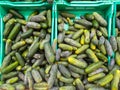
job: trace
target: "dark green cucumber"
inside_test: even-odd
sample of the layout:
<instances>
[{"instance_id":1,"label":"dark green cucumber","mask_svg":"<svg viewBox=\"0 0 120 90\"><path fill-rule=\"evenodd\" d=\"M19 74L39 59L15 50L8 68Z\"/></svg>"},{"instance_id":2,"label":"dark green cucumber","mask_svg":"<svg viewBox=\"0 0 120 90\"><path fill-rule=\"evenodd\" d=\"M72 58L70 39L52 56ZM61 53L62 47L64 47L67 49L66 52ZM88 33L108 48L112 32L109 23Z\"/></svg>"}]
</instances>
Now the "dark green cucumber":
<instances>
[{"instance_id":1,"label":"dark green cucumber","mask_svg":"<svg viewBox=\"0 0 120 90\"><path fill-rule=\"evenodd\" d=\"M20 23L16 23L16 24L10 33L8 37L8 39L9 39L13 40L19 32L20 30L21 24Z\"/></svg>"},{"instance_id":2,"label":"dark green cucumber","mask_svg":"<svg viewBox=\"0 0 120 90\"><path fill-rule=\"evenodd\" d=\"M46 42L44 45L45 55L47 60L51 65L55 60L55 56L52 48L49 43L50 42Z\"/></svg>"},{"instance_id":3,"label":"dark green cucumber","mask_svg":"<svg viewBox=\"0 0 120 90\"><path fill-rule=\"evenodd\" d=\"M31 72L34 80L35 80L36 83L40 83L42 80L42 78L40 74L37 70L33 69Z\"/></svg>"},{"instance_id":4,"label":"dark green cucumber","mask_svg":"<svg viewBox=\"0 0 120 90\"><path fill-rule=\"evenodd\" d=\"M95 70L101 67L102 64L103 66L104 62L98 61L100 62L96 62L89 65L85 70L86 73L90 73Z\"/></svg>"},{"instance_id":5,"label":"dark green cucumber","mask_svg":"<svg viewBox=\"0 0 120 90\"><path fill-rule=\"evenodd\" d=\"M17 43L13 44L12 49L14 50L19 48L25 45L27 43L24 41L18 41L20 42L15 42Z\"/></svg>"},{"instance_id":6,"label":"dark green cucumber","mask_svg":"<svg viewBox=\"0 0 120 90\"><path fill-rule=\"evenodd\" d=\"M22 19L24 18L21 14L16 11L12 9L10 9L9 12L13 14L15 16Z\"/></svg>"},{"instance_id":7,"label":"dark green cucumber","mask_svg":"<svg viewBox=\"0 0 120 90\"><path fill-rule=\"evenodd\" d=\"M54 64L51 69L50 74L50 76L48 80L48 86L49 88L53 87L54 84L57 77L57 72L58 68L57 70L57 64Z\"/></svg>"},{"instance_id":8,"label":"dark green cucumber","mask_svg":"<svg viewBox=\"0 0 120 90\"><path fill-rule=\"evenodd\" d=\"M13 18L9 20L5 25L4 33L3 34L5 38L7 38L13 27L16 21L14 18Z\"/></svg>"},{"instance_id":9,"label":"dark green cucumber","mask_svg":"<svg viewBox=\"0 0 120 90\"><path fill-rule=\"evenodd\" d=\"M13 17L13 14L9 13L7 14L3 17L3 21L6 22Z\"/></svg>"},{"instance_id":10,"label":"dark green cucumber","mask_svg":"<svg viewBox=\"0 0 120 90\"><path fill-rule=\"evenodd\" d=\"M3 69L2 69L1 73L4 74L5 73L9 73L10 72L18 66L18 62L16 61L14 62L8 66Z\"/></svg>"},{"instance_id":11,"label":"dark green cucumber","mask_svg":"<svg viewBox=\"0 0 120 90\"><path fill-rule=\"evenodd\" d=\"M31 47L33 48L29 49L27 57L28 56L29 58L33 57L33 55L37 52L39 47L39 43L37 43L33 46Z\"/></svg>"},{"instance_id":12,"label":"dark green cucumber","mask_svg":"<svg viewBox=\"0 0 120 90\"><path fill-rule=\"evenodd\" d=\"M16 54L15 52L16 58L21 66L24 66L25 64L25 62L23 58L20 54L21 53L16 52Z\"/></svg>"},{"instance_id":13,"label":"dark green cucumber","mask_svg":"<svg viewBox=\"0 0 120 90\"><path fill-rule=\"evenodd\" d=\"M29 30L25 32L22 34L21 35L22 38L26 38L31 36L33 31L33 29L29 29Z\"/></svg>"},{"instance_id":14,"label":"dark green cucumber","mask_svg":"<svg viewBox=\"0 0 120 90\"><path fill-rule=\"evenodd\" d=\"M13 77L17 75L19 73L15 71L14 71L12 72L11 72L7 74L3 74L2 77L4 79L8 79Z\"/></svg>"},{"instance_id":15,"label":"dark green cucumber","mask_svg":"<svg viewBox=\"0 0 120 90\"><path fill-rule=\"evenodd\" d=\"M8 54L8 55L4 57L2 64L2 68L3 68L7 67L10 63L12 58L10 57L12 56Z\"/></svg>"},{"instance_id":16,"label":"dark green cucumber","mask_svg":"<svg viewBox=\"0 0 120 90\"><path fill-rule=\"evenodd\" d=\"M51 27L52 22L52 18L51 20L52 17L51 14L51 10L48 10L47 13L47 18L48 26Z\"/></svg>"},{"instance_id":17,"label":"dark green cucumber","mask_svg":"<svg viewBox=\"0 0 120 90\"><path fill-rule=\"evenodd\" d=\"M66 77L69 77L67 78L71 77L71 75L69 71L65 66L60 64L59 66L58 64L60 72Z\"/></svg>"}]
</instances>

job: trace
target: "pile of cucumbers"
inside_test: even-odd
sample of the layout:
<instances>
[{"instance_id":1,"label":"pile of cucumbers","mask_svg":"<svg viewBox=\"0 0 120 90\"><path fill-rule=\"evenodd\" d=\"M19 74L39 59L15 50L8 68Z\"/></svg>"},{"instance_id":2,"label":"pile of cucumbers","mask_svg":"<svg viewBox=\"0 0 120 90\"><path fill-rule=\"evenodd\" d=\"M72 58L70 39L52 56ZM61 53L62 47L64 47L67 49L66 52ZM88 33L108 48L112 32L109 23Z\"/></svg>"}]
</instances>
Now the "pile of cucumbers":
<instances>
[{"instance_id":1,"label":"pile of cucumbers","mask_svg":"<svg viewBox=\"0 0 120 90\"><path fill-rule=\"evenodd\" d=\"M60 72L59 76L57 73L58 82L61 82L63 86L67 86L66 89L62 89L60 90L65 90L69 89L68 86L71 86L75 88L70 90L118 90L119 88L120 72L119 68L120 64L120 59L119 46L120 46L119 42L120 39L115 37L116 36L109 36L108 33L107 28L108 24L107 22L99 13L95 12L91 13L87 13L80 17L80 19L76 18L77 16L71 13L67 12L64 12L60 11L58 17L58 44L58 48L56 52L56 59L58 62L62 62L64 64L58 65L58 71ZM116 52L116 53L114 57L114 52ZM107 39L110 38L110 40ZM110 59L107 58L110 57Z\"/></svg>"},{"instance_id":2,"label":"pile of cucumbers","mask_svg":"<svg viewBox=\"0 0 120 90\"><path fill-rule=\"evenodd\" d=\"M11 9L10 9L6 15L3 18L4 23L5 23L3 35L5 44L5 57L4 57L1 69L1 74L2 74L1 78L1 82L0 89L9 90L25 90L25 88L31 90L35 90L40 88L44 88L46 90L48 89L48 86L46 81L48 80L49 76L47 73L48 67L50 67L50 64L54 62L54 58L55 58L53 50L50 44L51 36L51 25L52 21L51 14L51 10L46 10L41 12L35 11L34 11L26 20L24 16L15 10ZM2 83L6 83L7 84L2 84ZM40 85L37 84L41 83L40 84Z\"/></svg>"},{"instance_id":3,"label":"pile of cucumbers","mask_svg":"<svg viewBox=\"0 0 120 90\"><path fill-rule=\"evenodd\" d=\"M25 17L15 10L10 9L3 19L4 23L5 23L3 35L5 44L5 56L2 64L1 71L2 77L1 75L0 89L11 90L27 90L25 89L32 90L118 90L120 86L119 87L120 75L120 41L119 32L116 28L117 33L117 37L113 36L109 36L107 28L108 24L106 20L97 12L89 13L79 16L80 18L76 18L76 15L68 12L59 12L57 20L58 25L57 38L55 38L52 46L50 43L51 37L51 33L56 33L51 31L51 25L52 21L51 14L51 10L47 10L40 12L34 11L25 21ZM120 17L118 16L117 20ZM119 29L118 24L117 27Z\"/></svg>"}]
</instances>

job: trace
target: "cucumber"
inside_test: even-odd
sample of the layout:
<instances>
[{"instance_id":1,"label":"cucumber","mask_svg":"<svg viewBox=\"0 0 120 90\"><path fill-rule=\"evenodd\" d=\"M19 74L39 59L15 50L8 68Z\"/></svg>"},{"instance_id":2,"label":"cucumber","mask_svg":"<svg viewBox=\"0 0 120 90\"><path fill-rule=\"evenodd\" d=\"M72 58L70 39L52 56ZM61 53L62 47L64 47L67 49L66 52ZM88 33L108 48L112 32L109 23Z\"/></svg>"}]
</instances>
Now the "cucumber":
<instances>
[{"instance_id":1,"label":"cucumber","mask_svg":"<svg viewBox=\"0 0 120 90\"><path fill-rule=\"evenodd\" d=\"M113 50L111 45L108 40L105 40L105 47L108 55L111 56L113 55Z\"/></svg>"},{"instance_id":2,"label":"cucumber","mask_svg":"<svg viewBox=\"0 0 120 90\"><path fill-rule=\"evenodd\" d=\"M13 71L7 74L3 74L2 77L4 79L8 79L13 77L17 75L18 73L19 72Z\"/></svg>"},{"instance_id":3,"label":"cucumber","mask_svg":"<svg viewBox=\"0 0 120 90\"><path fill-rule=\"evenodd\" d=\"M21 53L16 52L16 54L15 52L16 58L21 66L24 66L25 64L25 62L23 58L20 54Z\"/></svg>"},{"instance_id":4,"label":"cucumber","mask_svg":"<svg viewBox=\"0 0 120 90\"><path fill-rule=\"evenodd\" d=\"M71 51L73 50L73 47L71 45L63 44L62 43L58 45L60 49L61 48L62 50L66 50Z\"/></svg>"},{"instance_id":5,"label":"cucumber","mask_svg":"<svg viewBox=\"0 0 120 90\"><path fill-rule=\"evenodd\" d=\"M90 43L90 32L88 30L84 30L85 42L86 44Z\"/></svg>"},{"instance_id":6,"label":"cucumber","mask_svg":"<svg viewBox=\"0 0 120 90\"><path fill-rule=\"evenodd\" d=\"M105 39L102 35L99 40L99 45L100 45L104 44L105 40Z\"/></svg>"},{"instance_id":7,"label":"cucumber","mask_svg":"<svg viewBox=\"0 0 120 90\"><path fill-rule=\"evenodd\" d=\"M40 33L39 37L43 39L45 38L46 34L46 30L42 29L40 32Z\"/></svg>"},{"instance_id":8,"label":"cucumber","mask_svg":"<svg viewBox=\"0 0 120 90\"><path fill-rule=\"evenodd\" d=\"M8 21L5 25L5 28L3 34L5 38L7 38L9 34L10 33L12 28L13 28L16 21L14 18L12 18L9 20Z\"/></svg>"},{"instance_id":9,"label":"cucumber","mask_svg":"<svg viewBox=\"0 0 120 90\"><path fill-rule=\"evenodd\" d=\"M15 87L16 90L25 90L25 86L22 84L16 84Z\"/></svg>"},{"instance_id":10,"label":"cucumber","mask_svg":"<svg viewBox=\"0 0 120 90\"><path fill-rule=\"evenodd\" d=\"M22 19L16 19L16 23L17 22L21 24L26 25L26 20Z\"/></svg>"},{"instance_id":11,"label":"cucumber","mask_svg":"<svg viewBox=\"0 0 120 90\"><path fill-rule=\"evenodd\" d=\"M29 30L21 34L22 39L23 38L26 38L31 36L33 32L33 29L29 29Z\"/></svg>"},{"instance_id":12,"label":"cucumber","mask_svg":"<svg viewBox=\"0 0 120 90\"><path fill-rule=\"evenodd\" d=\"M61 57L65 58L71 55L73 53L69 51L64 51L62 52L61 53Z\"/></svg>"},{"instance_id":13,"label":"cucumber","mask_svg":"<svg viewBox=\"0 0 120 90\"><path fill-rule=\"evenodd\" d=\"M92 50L96 50L96 45L92 43L90 43L90 47Z\"/></svg>"},{"instance_id":14,"label":"cucumber","mask_svg":"<svg viewBox=\"0 0 120 90\"><path fill-rule=\"evenodd\" d=\"M56 52L56 60L59 61L60 60L61 50L59 47Z\"/></svg>"},{"instance_id":15,"label":"cucumber","mask_svg":"<svg viewBox=\"0 0 120 90\"><path fill-rule=\"evenodd\" d=\"M83 45L85 44L85 37L86 36L82 35L80 40L80 44Z\"/></svg>"},{"instance_id":16,"label":"cucumber","mask_svg":"<svg viewBox=\"0 0 120 90\"><path fill-rule=\"evenodd\" d=\"M75 23L74 26L75 29L85 29L85 26Z\"/></svg>"},{"instance_id":17,"label":"cucumber","mask_svg":"<svg viewBox=\"0 0 120 90\"><path fill-rule=\"evenodd\" d=\"M48 86L49 88L53 87L54 84L57 77L57 72L58 68L57 70L57 64L54 64L51 69L50 74L50 76L48 80Z\"/></svg>"},{"instance_id":18,"label":"cucumber","mask_svg":"<svg viewBox=\"0 0 120 90\"><path fill-rule=\"evenodd\" d=\"M60 90L76 90L74 86L63 86L58 89Z\"/></svg>"},{"instance_id":19,"label":"cucumber","mask_svg":"<svg viewBox=\"0 0 120 90\"><path fill-rule=\"evenodd\" d=\"M120 37L117 37L117 42L118 50L120 53Z\"/></svg>"},{"instance_id":20,"label":"cucumber","mask_svg":"<svg viewBox=\"0 0 120 90\"><path fill-rule=\"evenodd\" d=\"M15 90L15 89L12 85L8 84L4 84L0 86L0 89L3 90Z\"/></svg>"},{"instance_id":21,"label":"cucumber","mask_svg":"<svg viewBox=\"0 0 120 90\"><path fill-rule=\"evenodd\" d=\"M87 28L92 26L92 23L91 22L86 20L87 19L75 19L74 22L82 25L86 27L87 27Z\"/></svg>"},{"instance_id":22,"label":"cucumber","mask_svg":"<svg viewBox=\"0 0 120 90\"><path fill-rule=\"evenodd\" d=\"M75 78L75 83L78 90L85 90L84 84L82 82L78 77L76 80Z\"/></svg>"},{"instance_id":23,"label":"cucumber","mask_svg":"<svg viewBox=\"0 0 120 90\"><path fill-rule=\"evenodd\" d=\"M102 72L105 71L104 69L100 67L100 68L88 74L88 76L92 76Z\"/></svg>"},{"instance_id":24,"label":"cucumber","mask_svg":"<svg viewBox=\"0 0 120 90\"><path fill-rule=\"evenodd\" d=\"M101 67L102 64L103 66L104 62L98 61L100 62L96 62L89 65L85 70L86 73L90 73L97 69Z\"/></svg>"},{"instance_id":25,"label":"cucumber","mask_svg":"<svg viewBox=\"0 0 120 90\"><path fill-rule=\"evenodd\" d=\"M70 13L63 12L59 13L64 17L67 18L67 17L71 18L75 18L75 15Z\"/></svg>"},{"instance_id":26,"label":"cucumber","mask_svg":"<svg viewBox=\"0 0 120 90\"><path fill-rule=\"evenodd\" d=\"M111 83L111 90L119 90L119 86L118 88L119 84L120 78L119 80L120 76L120 71L118 70L116 70L114 74L113 79Z\"/></svg>"},{"instance_id":27,"label":"cucumber","mask_svg":"<svg viewBox=\"0 0 120 90\"><path fill-rule=\"evenodd\" d=\"M85 50L89 48L89 45L84 45L82 46L75 51L76 54L80 54L85 51Z\"/></svg>"},{"instance_id":28,"label":"cucumber","mask_svg":"<svg viewBox=\"0 0 120 90\"><path fill-rule=\"evenodd\" d=\"M76 73L72 71L70 71L72 77L75 78L81 78L80 74Z\"/></svg>"},{"instance_id":29,"label":"cucumber","mask_svg":"<svg viewBox=\"0 0 120 90\"><path fill-rule=\"evenodd\" d=\"M25 45L27 43L24 41L18 41L20 42L16 42L14 45L13 43L12 50L15 50Z\"/></svg>"},{"instance_id":30,"label":"cucumber","mask_svg":"<svg viewBox=\"0 0 120 90\"><path fill-rule=\"evenodd\" d=\"M9 79L5 82L8 84L12 84L18 81L18 77L13 77Z\"/></svg>"},{"instance_id":31,"label":"cucumber","mask_svg":"<svg viewBox=\"0 0 120 90\"><path fill-rule=\"evenodd\" d=\"M76 73L79 74L84 75L85 73L84 69L81 69L72 65L69 64L68 67L71 71Z\"/></svg>"},{"instance_id":32,"label":"cucumber","mask_svg":"<svg viewBox=\"0 0 120 90\"><path fill-rule=\"evenodd\" d=\"M5 55L9 54L11 51L12 41L9 39L7 39L5 47Z\"/></svg>"},{"instance_id":33,"label":"cucumber","mask_svg":"<svg viewBox=\"0 0 120 90\"><path fill-rule=\"evenodd\" d=\"M36 83L40 83L42 80L42 78L40 74L37 70L33 69L32 69L31 73L33 78L34 78L34 79Z\"/></svg>"},{"instance_id":34,"label":"cucumber","mask_svg":"<svg viewBox=\"0 0 120 90\"><path fill-rule=\"evenodd\" d=\"M88 81L91 82L95 81L104 77L106 75L103 73L100 73L96 74L92 76L88 77Z\"/></svg>"},{"instance_id":35,"label":"cucumber","mask_svg":"<svg viewBox=\"0 0 120 90\"><path fill-rule=\"evenodd\" d=\"M37 52L39 47L39 43L35 43L37 44L33 45L31 49L29 48L28 54L27 57L29 58L33 57L33 55Z\"/></svg>"},{"instance_id":36,"label":"cucumber","mask_svg":"<svg viewBox=\"0 0 120 90\"><path fill-rule=\"evenodd\" d=\"M83 62L72 57L69 57L68 60L69 63L76 66L80 68L86 68L87 67L87 63L85 62Z\"/></svg>"},{"instance_id":37,"label":"cucumber","mask_svg":"<svg viewBox=\"0 0 120 90\"><path fill-rule=\"evenodd\" d=\"M62 32L58 34L58 43L62 43L64 39L65 35L65 32Z\"/></svg>"},{"instance_id":38,"label":"cucumber","mask_svg":"<svg viewBox=\"0 0 120 90\"><path fill-rule=\"evenodd\" d=\"M29 28L31 28L39 30L41 27L42 26L38 23L34 22L27 22L26 26Z\"/></svg>"},{"instance_id":39,"label":"cucumber","mask_svg":"<svg viewBox=\"0 0 120 90\"><path fill-rule=\"evenodd\" d=\"M15 16L21 19L25 18L21 15L21 14L16 11L12 9L10 9L9 12L13 14Z\"/></svg>"},{"instance_id":40,"label":"cucumber","mask_svg":"<svg viewBox=\"0 0 120 90\"><path fill-rule=\"evenodd\" d=\"M99 23L100 25L106 27L107 26L107 22L99 13L95 12L93 14L95 18Z\"/></svg>"},{"instance_id":41,"label":"cucumber","mask_svg":"<svg viewBox=\"0 0 120 90\"><path fill-rule=\"evenodd\" d=\"M44 45L44 49L46 58L47 60L50 64L54 63L55 59L55 56L52 48L49 43L50 42L46 42Z\"/></svg>"},{"instance_id":42,"label":"cucumber","mask_svg":"<svg viewBox=\"0 0 120 90\"><path fill-rule=\"evenodd\" d=\"M101 31L103 36L107 38L108 36L107 29L105 27L101 27L100 25L100 31Z\"/></svg>"},{"instance_id":43,"label":"cucumber","mask_svg":"<svg viewBox=\"0 0 120 90\"><path fill-rule=\"evenodd\" d=\"M47 18L48 26L51 27L52 21L51 10L48 10L47 13Z\"/></svg>"},{"instance_id":44,"label":"cucumber","mask_svg":"<svg viewBox=\"0 0 120 90\"><path fill-rule=\"evenodd\" d=\"M68 44L72 46L79 47L82 45L80 43L75 41L75 40L69 38L65 38L64 41Z\"/></svg>"},{"instance_id":45,"label":"cucumber","mask_svg":"<svg viewBox=\"0 0 120 90\"><path fill-rule=\"evenodd\" d=\"M99 22L98 24L97 20L94 20L92 21L93 27L97 29L99 26Z\"/></svg>"},{"instance_id":46,"label":"cucumber","mask_svg":"<svg viewBox=\"0 0 120 90\"><path fill-rule=\"evenodd\" d=\"M120 67L120 56L119 52L116 52L115 56L115 60L118 66L119 65Z\"/></svg>"},{"instance_id":47,"label":"cucumber","mask_svg":"<svg viewBox=\"0 0 120 90\"><path fill-rule=\"evenodd\" d=\"M47 23L46 22L44 23L40 23L42 28L45 29L49 28L48 27Z\"/></svg>"},{"instance_id":48,"label":"cucumber","mask_svg":"<svg viewBox=\"0 0 120 90\"><path fill-rule=\"evenodd\" d=\"M63 61L59 61L58 63L57 61L58 65L61 64L65 66L68 66L68 62Z\"/></svg>"},{"instance_id":49,"label":"cucumber","mask_svg":"<svg viewBox=\"0 0 120 90\"><path fill-rule=\"evenodd\" d=\"M105 55L107 54L106 49L104 44L100 45L98 45L99 50Z\"/></svg>"},{"instance_id":50,"label":"cucumber","mask_svg":"<svg viewBox=\"0 0 120 90\"><path fill-rule=\"evenodd\" d=\"M3 69L2 69L1 73L3 74L8 73L10 72L18 66L18 62L16 61L14 62Z\"/></svg>"},{"instance_id":51,"label":"cucumber","mask_svg":"<svg viewBox=\"0 0 120 90\"><path fill-rule=\"evenodd\" d=\"M112 81L113 77L113 75L111 74L109 74L107 75L98 81L98 83L100 86L104 86Z\"/></svg>"},{"instance_id":52,"label":"cucumber","mask_svg":"<svg viewBox=\"0 0 120 90\"><path fill-rule=\"evenodd\" d=\"M9 13L7 14L3 17L3 21L6 22L12 18L13 16L13 14Z\"/></svg>"},{"instance_id":53,"label":"cucumber","mask_svg":"<svg viewBox=\"0 0 120 90\"><path fill-rule=\"evenodd\" d=\"M92 21L90 20L94 20L94 18L93 14L86 13L84 16L87 20Z\"/></svg>"},{"instance_id":54,"label":"cucumber","mask_svg":"<svg viewBox=\"0 0 120 90\"><path fill-rule=\"evenodd\" d=\"M61 72L64 77L69 78L71 77L71 75L69 71L64 65L61 64L57 66L59 66L60 73Z\"/></svg>"},{"instance_id":55,"label":"cucumber","mask_svg":"<svg viewBox=\"0 0 120 90\"><path fill-rule=\"evenodd\" d=\"M74 40L80 37L83 33L83 29L77 31L73 34L72 39L74 39Z\"/></svg>"},{"instance_id":56,"label":"cucumber","mask_svg":"<svg viewBox=\"0 0 120 90\"><path fill-rule=\"evenodd\" d=\"M29 90L33 90L33 84L34 84L32 76L30 71L27 71L26 74L27 77Z\"/></svg>"},{"instance_id":57,"label":"cucumber","mask_svg":"<svg viewBox=\"0 0 120 90\"><path fill-rule=\"evenodd\" d=\"M30 21L33 22L42 22L46 20L46 17L40 14L32 16L31 15Z\"/></svg>"},{"instance_id":58,"label":"cucumber","mask_svg":"<svg viewBox=\"0 0 120 90\"><path fill-rule=\"evenodd\" d=\"M96 53L96 55L99 59L104 61L105 62L109 61L108 60L108 59L104 54L100 53Z\"/></svg>"},{"instance_id":59,"label":"cucumber","mask_svg":"<svg viewBox=\"0 0 120 90\"><path fill-rule=\"evenodd\" d=\"M11 39L12 40L16 37L20 30L21 24L20 23L16 23L14 27L10 33L8 37L8 39Z\"/></svg>"},{"instance_id":60,"label":"cucumber","mask_svg":"<svg viewBox=\"0 0 120 90\"><path fill-rule=\"evenodd\" d=\"M89 58L93 60L93 62L98 62L99 61L97 57L94 52L90 49L87 49L86 51L86 55L87 54Z\"/></svg>"},{"instance_id":61,"label":"cucumber","mask_svg":"<svg viewBox=\"0 0 120 90\"><path fill-rule=\"evenodd\" d=\"M117 51L117 42L115 36L111 36L110 39L110 43L114 52Z\"/></svg>"},{"instance_id":62,"label":"cucumber","mask_svg":"<svg viewBox=\"0 0 120 90\"><path fill-rule=\"evenodd\" d=\"M68 84L73 83L74 79L72 78L68 78L61 76L60 75L59 79L61 82L66 83Z\"/></svg>"},{"instance_id":63,"label":"cucumber","mask_svg":"<svg viewBox=\"0 0 120 90\"><path fill-rule=\"evenodd\" d=\"M35 11L31 13L27 20L28 21L30 21L31 17L37 15L38 13L39 12Z\"/></svg>"},{"instance_id":64,"label":"cucumber","mask_svg":"<svg viewBox=\"0 0 120 90\"><path fill-rule=\"evenodd\" d=\"M8 54L8 55L4 57L2 64L2 67L1 68L3 69L9 65L11 60L12 59L10 54Z\"/></svg>"},{"instance_id":65,"label":"cucumber","mask_svg":"<svg viewBox=\"0 0 120 90\"><path fill-rule=\"evenodd\" d=\"M97 36L99 37L103 36L102 32L97 30Z\"/></svg>"}]
</instances>

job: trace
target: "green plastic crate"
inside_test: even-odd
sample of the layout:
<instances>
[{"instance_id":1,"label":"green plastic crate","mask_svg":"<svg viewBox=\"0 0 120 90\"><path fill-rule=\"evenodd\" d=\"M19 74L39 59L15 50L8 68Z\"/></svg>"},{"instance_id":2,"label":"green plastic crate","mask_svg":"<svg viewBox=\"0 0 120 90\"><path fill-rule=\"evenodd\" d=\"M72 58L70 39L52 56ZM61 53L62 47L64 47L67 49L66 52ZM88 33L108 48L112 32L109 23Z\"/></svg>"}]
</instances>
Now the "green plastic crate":
<instances>
[{"instance_id":1,"label":"green plastic crate","mask_svg":"<svg viewBox=\"0 0 120 90\"><path fill-rule=\"evenodd\" d=\"M26 1L19 1L19 0L14 2L10 0L0 0L0 3L4 3L4 4L8 3L21 4L29 4L42 3L47 1L42 0L38 0L33 2L28 1L24 2Z\"/></svg>"},{"instance_id":2,"label":"green plastic crate","mask_svg":"<svg viewBox=\"0 0 120 90\"><path fill-rule=\"evenodd\" d=\"M112 0L74 0L70 2L69 1L71 0L63 0L63 2L73 3L77 3L75 4L80 3L84 3L82 2L87 3L92 3L95 2L93 3L104 2L110 2Z\"/></svg>"},{"instance_id":3,"label":"green plastic crate","mask_svg":"<svg viewBox=\"0 0 120 90\"><path fill-rule=\"evenodd\" d=\"M0 46L1 44L0 51L0 66L1 68L3 57L4 57L5 43L3 41L3 37L4 27L3 18L7 13L7 11L11 8L15 9L22 14L25 18L26 20L27 18L32 12L36 10L42 12L40 11L51 9L52 11L52 25L51 40L51 44L52 44L54 36L54 11L52 10L54 7L54 5L45 3L41 3L43 4L36 4L30 5L26 4L25 6L21 5L0 5L0 12L1 10L0 15Z\"/></svg>"},{"instance_id":4,"label":"green plastic crate","mask_svg":"<svg viewBox=\"0 0 120 90\"><path fill-rule=\"evenodd\" d=\"M117 11L120 11L120 2L114 2L114 11L112 21L112 31L111 35L116 36L116 17ZM115 51L113 56L114 58L115 56Z\"/></svg>"},{"instance_id":5,"label":"green plastic crate","mask_svg":"<svg viewBox=\"0 0 120 90\"><path fill-rule=\"evenodd\" d=\"M120 11L120 2L114 2L114 9L113 20L112 25L113 29L112 27L113 31L112 29L112 35L116 36L116 29L115 31L116 25L116 15L117 11Z\"/></svg>"},{"instance_id":6,"label":"green plastic crate","mask_svg":"<svg viewBox=\"0 0 120 90\"><path fill-rule=\"evenodd\" d=\"M76 16L76 18L80 18L80 15L84 15L86 13L90 13L94 12L94 11L99 13L107 20L108 24L107 31L108 29L108 40L110 38L111 34L111 27L112 19L113 11L113 7L112 3L108 2L110 3L95 3L97 4L92 3L88 5L87 3L85 4L80 3L76 4L69 4L71 3L67 4L69 3L59 4L57 3L56 7L55 8L55 37L57 40L58 34L58 28L57 21L59 13L59 11L64 11L75 14ZM64 29L67 30L68 26L69 25L65 25ZM108 55L108 59L110 63L110 58Z\"/></svg>"}]
</instances>

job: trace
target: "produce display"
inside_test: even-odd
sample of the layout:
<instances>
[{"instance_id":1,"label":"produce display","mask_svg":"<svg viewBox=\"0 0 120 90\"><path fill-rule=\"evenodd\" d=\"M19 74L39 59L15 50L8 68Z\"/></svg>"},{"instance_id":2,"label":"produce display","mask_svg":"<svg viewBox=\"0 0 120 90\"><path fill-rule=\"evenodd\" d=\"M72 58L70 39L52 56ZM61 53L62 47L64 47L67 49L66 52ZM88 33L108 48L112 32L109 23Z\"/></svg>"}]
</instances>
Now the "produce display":
<instances>
[{"instance_id":1,"label":"produce display","mask_svg":"<svg viewBox=\"0 0 120 90\"><path fill-rule=\"evenodd\" d=\"M0 90L119 90L120 86L120 31L119 33L120 27L120 11L117 12L116 17L116 28L115 32L111 30L110 24L112 26L110 21L114 18L110 12L112 9L112 4L101 5L97 4L90 4L94 7L87 7L83 6L81 7L77 4L73 4L64 2L60 3L60 4L56 2L52 4L53 0L41 0L42 2L47 1L49 4L45 3L42 7L34 4L33 8L28 3L23 7L19 6L20 4L2 5L1 6L1 11L4 12L0 14L1 20L0 25L3 30L0 34L2 39L1 38L2 48L2 53L1 57L3 57L2 62L0 69ZM9 0L14 2L21 1L27 1L34 2L39 0ZM94 0L76 0L79 1L96 1ZM74 0L66 0L67 1L76 1ZM64 3L66 5L61 5ZM16 5L16 10L14 7ZM30 8L30 10L26 10ZM27 5L29 6L26 8ZM110 15L107 14L110 13Z\"/></svg>"},{"instance_id":2,"label":"produce display","mask_svg":"<svg viewBox=\"0 0 120 90\"><path fill-rule=\"evenodd\" d=\"M56 59L59 63L59 59L63 64L64 61L64 64L58 65L58 70L60 73L59 77L58 75L57 77L60 82L62 82L64 87L67 86L66 89L59 89L62 90L68 90L68 87L75 87L70 90L118 90L119 87L118 87L120 75L119 66L120 59L118 59L120 56L119 52L116 53L116 57L114 60L113 53L113 52L118 51L119 41L116 41L115 37L113 36L110 37L110 42L108 39L107 25L109 24L107 22L99 13L95 12L91 13L87 13L84 15L79 18L81 19L77 19L75 14L70 13L66 11L67 12L65 12L60 11L58 17L58 48L56 52ZM108 56L110 56L111 57L110 62L108 62ZM66 30L66 26L68 27Z\"/></svg>"},{"instance_id":3,"label":"produce display","mask_svg":"<svg viewBox=\"0 0 120 90\"><path fill-rule=\"evenodd\" d=\"M47 82L49 79L49 82L51 78L48 73L51 72L53 72L55 66L57 65L50 65L55 61L54 57L55 58L53 50L50 44L51 36L51 27L52 21L51 14L51 10L47 10L40 12L37 11L33 12L25 21L25 17L15 10L11 9L10 9L8 13L4 16L3 20L5 24L3 35L5 43L5 57L4 57L1 69L2 76L1 77L2 82L1 83L1 84L4 83L6 84L0 85L0 89L9 90L25 90L25 88L28 88L28 90L38 90L42 88L44 88L44 90L48 90L48 86ZM50 68L53 68L53 70L50 71Z\"/></svg>"}]
</instances>

